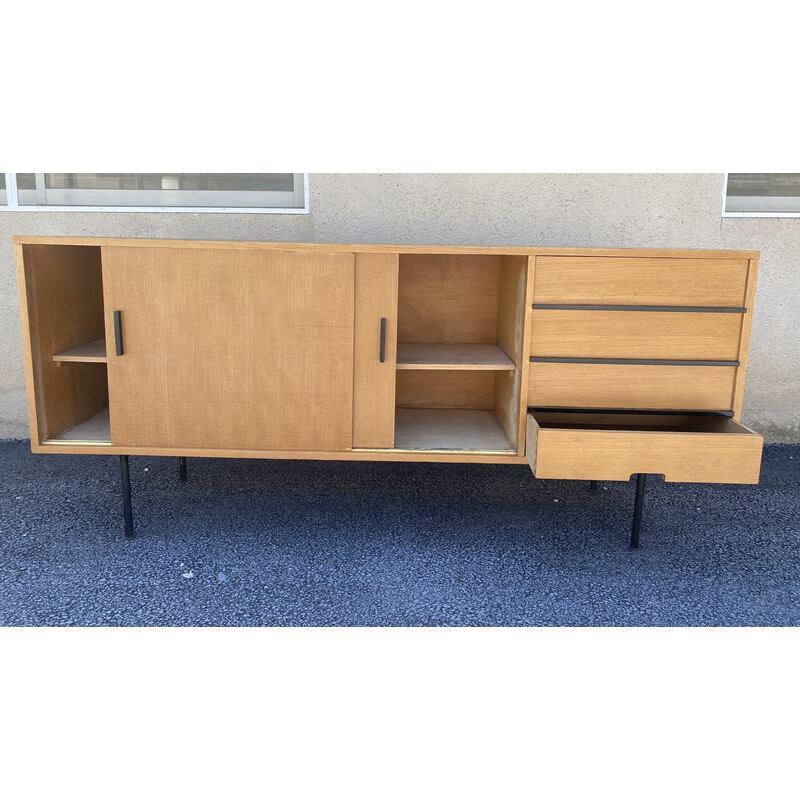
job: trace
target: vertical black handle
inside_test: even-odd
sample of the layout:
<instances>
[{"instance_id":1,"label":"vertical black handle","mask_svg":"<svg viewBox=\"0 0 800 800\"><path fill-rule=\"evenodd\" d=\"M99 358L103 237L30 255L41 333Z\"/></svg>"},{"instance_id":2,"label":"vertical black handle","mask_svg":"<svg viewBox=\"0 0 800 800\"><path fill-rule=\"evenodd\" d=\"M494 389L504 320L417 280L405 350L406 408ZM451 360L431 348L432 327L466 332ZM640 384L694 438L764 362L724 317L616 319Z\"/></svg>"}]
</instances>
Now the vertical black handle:
<instances>
[{"instance_id":1,"label":"vertical black handle","mask_svg":"<svg viewBox=\"0 0 800 800\"><path fill-rule=\"evenodd\" d=\"M115 310L113 313L116 350L116 356L123 356L122 322L121 324L121 311Z\"/></svg>"},{"instance_id":2,"label":"vertical black handle","mask_svg":"<svg viewBox=\"0 0 800 800\"><path fill-rule=\"evenodd\" d=\"M385 362L385 351L386 329L386 318L381 318L380 325L380 362L383 363Z\"/></svg>"}]
</instances>

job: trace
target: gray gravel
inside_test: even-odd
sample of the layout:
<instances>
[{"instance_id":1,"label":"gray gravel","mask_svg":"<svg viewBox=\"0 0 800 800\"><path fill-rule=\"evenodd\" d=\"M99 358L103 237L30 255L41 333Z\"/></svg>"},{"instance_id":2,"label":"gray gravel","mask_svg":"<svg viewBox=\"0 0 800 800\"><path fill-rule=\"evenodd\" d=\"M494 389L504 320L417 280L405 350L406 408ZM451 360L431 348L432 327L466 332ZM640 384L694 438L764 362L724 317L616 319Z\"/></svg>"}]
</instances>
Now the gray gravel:
<instances>
[{"instance_id":1,"label":"gray gravel","mask_svg":"<svg viewBox=\"0 0 800 800\"><path fill-rule=\"evenodd\" d=\"M136 541L123 540L117 457L31 455L27 441L0 441L0 624L8 626L239 626L243 625L338 626L796 626L800 618L800 445L768 445L759 486L668 484L649 478L640 552L627 551L635 483L600 483L597 493L588 492L588 483L534 480L527 467L505 466L189 459L189 483L180 485L176 458L134 457L131 461Z\"/></svg>"}]
</instances>

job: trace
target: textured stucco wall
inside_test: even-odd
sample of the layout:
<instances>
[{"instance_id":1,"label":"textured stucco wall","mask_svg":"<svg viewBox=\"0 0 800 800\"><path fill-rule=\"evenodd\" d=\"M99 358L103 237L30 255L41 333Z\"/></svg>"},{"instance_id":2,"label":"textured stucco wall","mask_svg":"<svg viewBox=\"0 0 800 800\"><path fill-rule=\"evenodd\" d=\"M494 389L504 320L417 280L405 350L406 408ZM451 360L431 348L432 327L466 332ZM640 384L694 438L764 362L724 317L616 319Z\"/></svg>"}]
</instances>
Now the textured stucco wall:
<instances>
[{"instance_id":1,"label":"textured stucco wall","mask_svg":"<svg viewBox=\"0 0 800 800\"><path fill-rule=\"evenodd\" d=\"M0 437L28 437L12 243L13 234L374 243L696 248L761 250L761 261L742 421L765 433L769 441L800 442L800 229L800 219L721 219L722 174L310 174L311 215L115 214L58 212L24 213L0 212Z\"/></svg>"}]
</instances>

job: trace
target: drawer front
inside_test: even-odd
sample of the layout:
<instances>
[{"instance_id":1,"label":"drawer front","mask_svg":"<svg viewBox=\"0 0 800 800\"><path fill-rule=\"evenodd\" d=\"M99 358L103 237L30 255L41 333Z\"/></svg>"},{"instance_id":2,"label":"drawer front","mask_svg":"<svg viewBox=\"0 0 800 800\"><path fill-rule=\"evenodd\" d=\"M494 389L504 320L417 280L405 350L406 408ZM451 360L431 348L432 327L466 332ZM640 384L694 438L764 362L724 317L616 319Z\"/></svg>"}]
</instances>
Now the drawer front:
<instances>
[{"instance_id":1,"label":"drawer front","mask_svg":"<svg viewBox=\"0 0 800 800\"><path fill-rule=\"evenodd\" d=\"M626 365L606 364L531 363L529 373L528 405L535 407L648 409L711 411L732 411L736 367L721 366Z\"/></svg>"},{"instance_id":2,"label":"drawer front","mask_svg":"<svg viewBox=\"0 0 800 800\"><path fill-rule=\"evenodd\" d=\"M738 359L743 315L734 313L635 312L588 310L534 310L532 315L530 355L544 357L657 359L686 360L723 360L734 361Z\"/></svg>"},{"instance_id":3,"label":"drawer front","mask_svg":"<svg viewBox=\"0 0 800 800\"><path fill-rule=\"evenodd\" d=\"M594 257L540 256L535 259L534 304L638 305L657 306L744 307L748 261L738 259L609 257Z\"/></svg>"},{"instance_id":4,"label":"drawer front","mask_svg":"<svg viewBox=\"0 0 800 800\"><path fill-rule=\"evenodd\" d=\"M705 425L709 430L655 430L605 429L583 429L579 427L546 427L540 416L528 415L526 451L529 462L537 478L628 481L635 473L661 474L667 482L696 482L750 484L758 483L763 443L763 437L728 418L706 418Z\"/></svg>"}]
</instances>

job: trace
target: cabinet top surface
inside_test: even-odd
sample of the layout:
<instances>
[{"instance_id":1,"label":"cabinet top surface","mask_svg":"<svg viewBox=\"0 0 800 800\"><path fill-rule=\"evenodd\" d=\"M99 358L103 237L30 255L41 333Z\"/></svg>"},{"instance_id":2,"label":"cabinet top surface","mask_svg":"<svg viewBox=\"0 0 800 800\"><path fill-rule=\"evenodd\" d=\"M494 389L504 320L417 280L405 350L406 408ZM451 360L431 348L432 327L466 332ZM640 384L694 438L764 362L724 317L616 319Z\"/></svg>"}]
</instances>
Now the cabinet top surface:
<instances>
[{"instance_id":1,"label":"cabinet top surface","mask_svg":"<svg viewBox=\"0 0 800 800\"><path fill-rule=\"evenodd\" d=\"M253 241L147 239L143 238L107 238L28 236L13 236L14 243L20 245L30 244L141 247L271 250L301 250L331 252L370 253L379 252L405 254L524 255L555 256L553 255L682 258L759 258L759 251L672 249L540 247L466 246L318 243L269 242Z\"/></svg>"}]
</instances>

